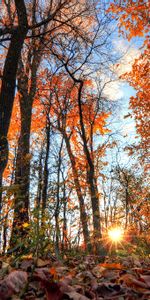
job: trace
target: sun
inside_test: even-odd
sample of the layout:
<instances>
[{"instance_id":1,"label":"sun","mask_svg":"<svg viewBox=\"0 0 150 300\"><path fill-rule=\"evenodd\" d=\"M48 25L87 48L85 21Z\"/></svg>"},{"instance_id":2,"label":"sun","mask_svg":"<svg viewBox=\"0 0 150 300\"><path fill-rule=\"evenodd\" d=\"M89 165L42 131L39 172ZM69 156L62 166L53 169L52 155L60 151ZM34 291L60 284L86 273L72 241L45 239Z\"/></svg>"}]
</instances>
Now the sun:
<instances>
[{"instance_id":1,"label":"sun","mask_svg":"<svg viewBox=\"0 0 150 300\"><path fill-rule=\"evenodd\" d=\"M115 227L117 228L111 228L108 232L109 240L110 238L112 242L120 242L123 238L123 232L121 228Z\"/></svg>"}]
</instances>

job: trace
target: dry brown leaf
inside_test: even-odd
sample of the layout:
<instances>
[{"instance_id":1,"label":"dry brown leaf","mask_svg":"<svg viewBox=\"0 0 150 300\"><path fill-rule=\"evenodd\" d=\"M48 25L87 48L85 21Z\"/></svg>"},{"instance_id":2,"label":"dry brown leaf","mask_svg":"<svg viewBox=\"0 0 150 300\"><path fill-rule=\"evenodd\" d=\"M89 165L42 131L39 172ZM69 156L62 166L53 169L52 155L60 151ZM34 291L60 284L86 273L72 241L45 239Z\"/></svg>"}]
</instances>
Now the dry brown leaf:
<instances>
[{"instance_id":1,"label":"dry brown leaf","mask_svg":"<svg viewBox=\"0 0 150 300\"><path fill-rule=\"evenodd\" d=\"M100 278L102 277L102 274L104 270L105 272L105 268L99 265L95 266L92 270L92 273L95 277Z\"/></svg>"},{"instance_id":2,"label":"dry brown leaf","mask_svg":"<svg viewBox=\"0 0 150 300\"><path fill-rule=\"evenodd\" d=\"M32 266L34 261L32 260L34 259L26 259L22 261L20 267L22 270L27 271L29 267L30 269L31 267Z\"/></svg>"},{"instance_id":3,"label":"dry brown leaf","mask_svg":"<svg viewBox=\"0 0 150 300\"><path fill-rule=\"evenodd\" d=\"M49 260L43 260L40 258L38 258L36 263L37 267L45 267L52 264L50 262Z\"/></svg>"},{"instance_id":4,"label":"dry brown leaf","mask_svg":"<svg viewBox=\"0 0 150 300\"><path fill-rule=\"evenodd\" d=\"M140 277L142 280L143 281L147 284L148 288L150 288L150 275L140 275Z\"/></svg>"},{"instance_id":5,"label":"dry brown leaf","mask_svg":"<svg viewBox=\"0 0 150 300\"><path fill-rule=\"evenodd\" d=\"M28 276L26 272L22 271L12 271L5 279L0 282L0 299L5 300L13 296L13 295L21 292L27 283L27 280Z\"/></svg>"},{"instance_id":6,"label":"dry brown leaf","mask_svg":"<svg viewBox=\"0 0 150 300\"><path fill-rule=\"evenodd\" d=\"M143 282L138 280L134 275L130 274L124 274L126 275L122 275L119 281L120 282L124 283L129 287L133 288L137 290L140 288L147 289L147 284Z\"/></svg>"},{"instance_id":7,"label":"dry brown leaf","mask_svg":"<svg viewBox=\"0 0 150 300\"><path fill-rule=\"evenodd\" d=\"M75 291L71 291L73 292L64 293L69 296L71 300L88 300L90 299L85 296L80 294Z\"/></svg>"},{"instance_id":8,"label":"dry brown leaf","mask_svg":"<svg viewBox=\"0 0 150 300\"><path fill-rule=\"evenodd\" d=\"M104 269L106 270L102 271L102 277L106 279L109 279L110 281L113 280L117 280L119 277L119 270L114 270Z\"/></svg>"},{"instance_id":9,"label":"dry brown leaf","mask_svg":"<svg viewBox=\"0 0 150 300\"><path fill-rule=\"evenodd\" d=\"M112 284L108 282L109 283L101 283L98 285L97 292L98 296L104 297L104 299L106 299L110 298L110 299L114 296L120 295L121 296L124 292L123 288L120 285L116 284Z\"/></svg>"}]
</instances>

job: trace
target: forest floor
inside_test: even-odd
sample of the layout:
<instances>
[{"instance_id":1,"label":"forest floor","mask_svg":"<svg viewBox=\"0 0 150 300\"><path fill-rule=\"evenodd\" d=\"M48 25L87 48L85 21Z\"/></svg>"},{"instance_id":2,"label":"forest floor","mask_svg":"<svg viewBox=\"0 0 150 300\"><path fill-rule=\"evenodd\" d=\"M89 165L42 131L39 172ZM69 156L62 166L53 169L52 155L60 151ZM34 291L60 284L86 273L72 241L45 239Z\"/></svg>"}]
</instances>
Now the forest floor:
<instances>
[{"instance_id":1,"label":"forest floor","mask_svg":"<svg viewBox=\"0 0 150 300\"><path fill-rule=\"evenodd\" d=\"M0 257L0 300L5 300L10 299L17 300L21 299L30 300L89 300L87 299L100 300L104 299L111 300L134 300L138 299L145 300L150 300L150 257L140 258L138 256L116 257L105 257L105 260L102 264L100 257L91 255L79 255L67 257L60 261L52 256L47 257L35 258L31 255L16 258L10 257Z\"/></svg>"}]
</instances>

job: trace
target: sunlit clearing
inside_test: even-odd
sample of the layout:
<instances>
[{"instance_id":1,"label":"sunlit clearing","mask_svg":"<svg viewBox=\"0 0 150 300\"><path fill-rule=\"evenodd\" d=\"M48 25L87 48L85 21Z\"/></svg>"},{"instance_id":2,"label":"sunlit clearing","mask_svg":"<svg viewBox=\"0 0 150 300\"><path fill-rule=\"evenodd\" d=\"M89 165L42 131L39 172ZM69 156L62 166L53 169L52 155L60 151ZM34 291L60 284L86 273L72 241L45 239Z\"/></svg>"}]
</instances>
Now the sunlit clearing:
<instances>
[{"instance_id":1,"label":"sunlit clearing","mask_svg":"<svg viewBox=\"0 0 150 300\"><path fill-rule=\"evenodd\" d=\"M112 241L113 242L120 242L123 238L123 234L122 229L118 228L112 228L108 231L108 235L109 237Z\"/></svg>"}]
</instances>

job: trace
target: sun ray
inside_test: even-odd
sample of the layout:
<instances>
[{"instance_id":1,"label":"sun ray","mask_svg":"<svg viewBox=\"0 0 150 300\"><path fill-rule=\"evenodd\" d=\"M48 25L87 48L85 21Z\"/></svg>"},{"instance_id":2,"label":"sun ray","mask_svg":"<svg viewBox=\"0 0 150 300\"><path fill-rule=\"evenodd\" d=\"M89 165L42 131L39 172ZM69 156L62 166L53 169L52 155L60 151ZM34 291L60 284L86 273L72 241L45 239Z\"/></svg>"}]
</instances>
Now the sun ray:
<instances>
[{"instance_id":1,"label":"sun ray","mask_svg":"<svg viewBox=\"0 0 150 300\"><path fill-rule=\"evenodd\" d=\"M123 232L121 228L115 227L113 228L112 228L108 231L108 235L109 239L113 242L119 243L123 238Z\"/></svg>"}]
</instances>

